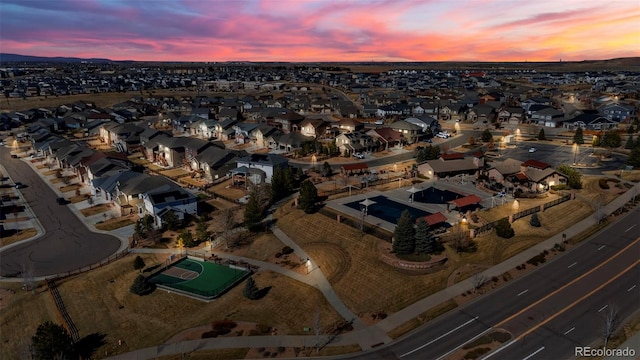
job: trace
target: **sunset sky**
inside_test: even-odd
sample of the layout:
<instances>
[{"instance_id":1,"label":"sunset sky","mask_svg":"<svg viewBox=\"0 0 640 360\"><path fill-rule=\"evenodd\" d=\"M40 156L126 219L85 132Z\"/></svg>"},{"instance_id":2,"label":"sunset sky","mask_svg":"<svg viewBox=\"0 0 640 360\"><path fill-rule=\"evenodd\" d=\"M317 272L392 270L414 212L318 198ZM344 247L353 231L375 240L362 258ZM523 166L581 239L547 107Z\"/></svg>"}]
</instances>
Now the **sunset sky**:
<instances>
[{"instance_id":1,"label":"sunset sky","mask_svg":"<svg viewBox=\"0 0 640 360\"><path fill-rule=\"evenodd\" d=\"M559 61L576 61L640 56L640 0L585 1L581 0L477 0L473 1L459 0L0 0L0 52L40 56L100 57L115 60L182 61Z\"/></svg>"}]
</instances>

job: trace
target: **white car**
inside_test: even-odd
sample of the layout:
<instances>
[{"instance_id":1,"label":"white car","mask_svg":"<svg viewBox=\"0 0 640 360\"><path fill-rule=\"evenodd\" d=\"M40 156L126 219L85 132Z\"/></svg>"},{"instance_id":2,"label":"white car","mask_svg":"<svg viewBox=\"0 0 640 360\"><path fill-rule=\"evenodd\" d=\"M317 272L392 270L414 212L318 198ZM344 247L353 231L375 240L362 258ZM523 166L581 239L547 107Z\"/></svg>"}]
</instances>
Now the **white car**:
<instances>
[{"instance_id":1,"label":"white car","mask_svg":"<svg viewBox=\"0 0 640 360\"><path fill-rule=\"evenodd\" d=\"M532 148L529 148L528 152L531 153L533 153L537 151L538 150L534 147L530 147Z\"/></svg>"},{"instance_id":2,"label":"white car","mask_svg":"<svg viewBox=\"0 0 640 360\"><path fill-rule=\"evenodd\" d=\"M360 153L354 153L354 155L353 156L359 159L363 159L365 158L364 154Z\"/></svg>"}]
</instances>

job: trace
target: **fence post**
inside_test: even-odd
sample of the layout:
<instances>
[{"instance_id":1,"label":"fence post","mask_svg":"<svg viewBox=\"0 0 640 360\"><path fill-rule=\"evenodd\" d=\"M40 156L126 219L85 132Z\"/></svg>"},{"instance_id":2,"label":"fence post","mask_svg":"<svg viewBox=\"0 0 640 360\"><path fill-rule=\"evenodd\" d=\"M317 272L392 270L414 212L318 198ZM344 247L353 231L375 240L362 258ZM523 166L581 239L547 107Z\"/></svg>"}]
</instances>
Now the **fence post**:
<instances>
[{"instance_id":1,"label":"fence post","mask_svg":"<svg viewBox=\"0 0 640 360\"><path fill-rule=\"evenodd\" d=\"M514 215L509 215L509 223L513 223L514 221Z\"/></svg>"},{"instance_id":2,"label":"fence post","mask_svg":"<svg viewBox=\"0 0 640 360\"><path fill-rule=\"evenodd\" d=\"M541 204L540 206L540 210L538 211L543 212L544 212L545 208L545 204Z\"/></svg>"}]
</instances>

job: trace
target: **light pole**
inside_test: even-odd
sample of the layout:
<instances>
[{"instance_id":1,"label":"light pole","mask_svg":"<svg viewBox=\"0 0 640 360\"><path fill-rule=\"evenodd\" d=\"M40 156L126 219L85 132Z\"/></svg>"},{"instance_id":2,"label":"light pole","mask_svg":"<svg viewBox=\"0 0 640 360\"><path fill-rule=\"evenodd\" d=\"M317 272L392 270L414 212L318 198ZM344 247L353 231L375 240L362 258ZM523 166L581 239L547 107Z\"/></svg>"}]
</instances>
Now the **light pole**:
<instances>
[{"instance_id":1,"label":"light pole","mask_svg":"<svg viewBox=\"0 0 640 360\"><path fill-rule=\"evenodd\" d=\"M574 156L573 163L574 167L576 165L576 161L578 148L578 144L576 143L573 144Z\"/></svg>"}]
</instances>

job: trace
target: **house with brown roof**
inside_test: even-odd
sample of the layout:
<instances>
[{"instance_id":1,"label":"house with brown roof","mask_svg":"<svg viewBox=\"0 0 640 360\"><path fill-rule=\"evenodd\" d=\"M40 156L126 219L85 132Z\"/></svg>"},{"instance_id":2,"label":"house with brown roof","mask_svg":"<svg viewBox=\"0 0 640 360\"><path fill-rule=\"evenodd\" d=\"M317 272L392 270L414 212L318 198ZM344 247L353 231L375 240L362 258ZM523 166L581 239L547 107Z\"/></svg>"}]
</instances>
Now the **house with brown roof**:
<instances>
[{"instance_id":1,"label":"house with brown roof","mask_svg":"<svg viewBox=\"0 0 640 360\"><path fill-rule=\"evenodd\" d=\"M382 128L372 129L366 132L367 135L371 137L377 142L379 142L384 150L388 150L388 149L399 145L403 143L404 138L403 134L393 129L386 127Z\"/></svg>"},{"instance_id":2,"label":"house with brown roof","mask_svg":"<svg viewBox=\"0 0 640 360\"><path fill-rule=\"evenodd\" d=\"M317 138L323 138L327 134L327 130L330 126L330 122L320 119L304 119L300 124L300 131L303 135L312 137Z\"/></svg>"},{"instance_id":3,"label":"house with brown roof","mask_svg":"<svg viewBox=\"0 0 640 360\"><path fill-rule=\"evenodd\" d=\"M473 175L477 175L480 170L484 168L485 161L483 155L479 153L469 156L458 153L452 153L450 154L442 154L440 158L433 160L428 160L425 162L418 165L418 169L419 173L428 177L429 178L446 178L452 176L463 174Z\"/></svg>"}]
</instances>

